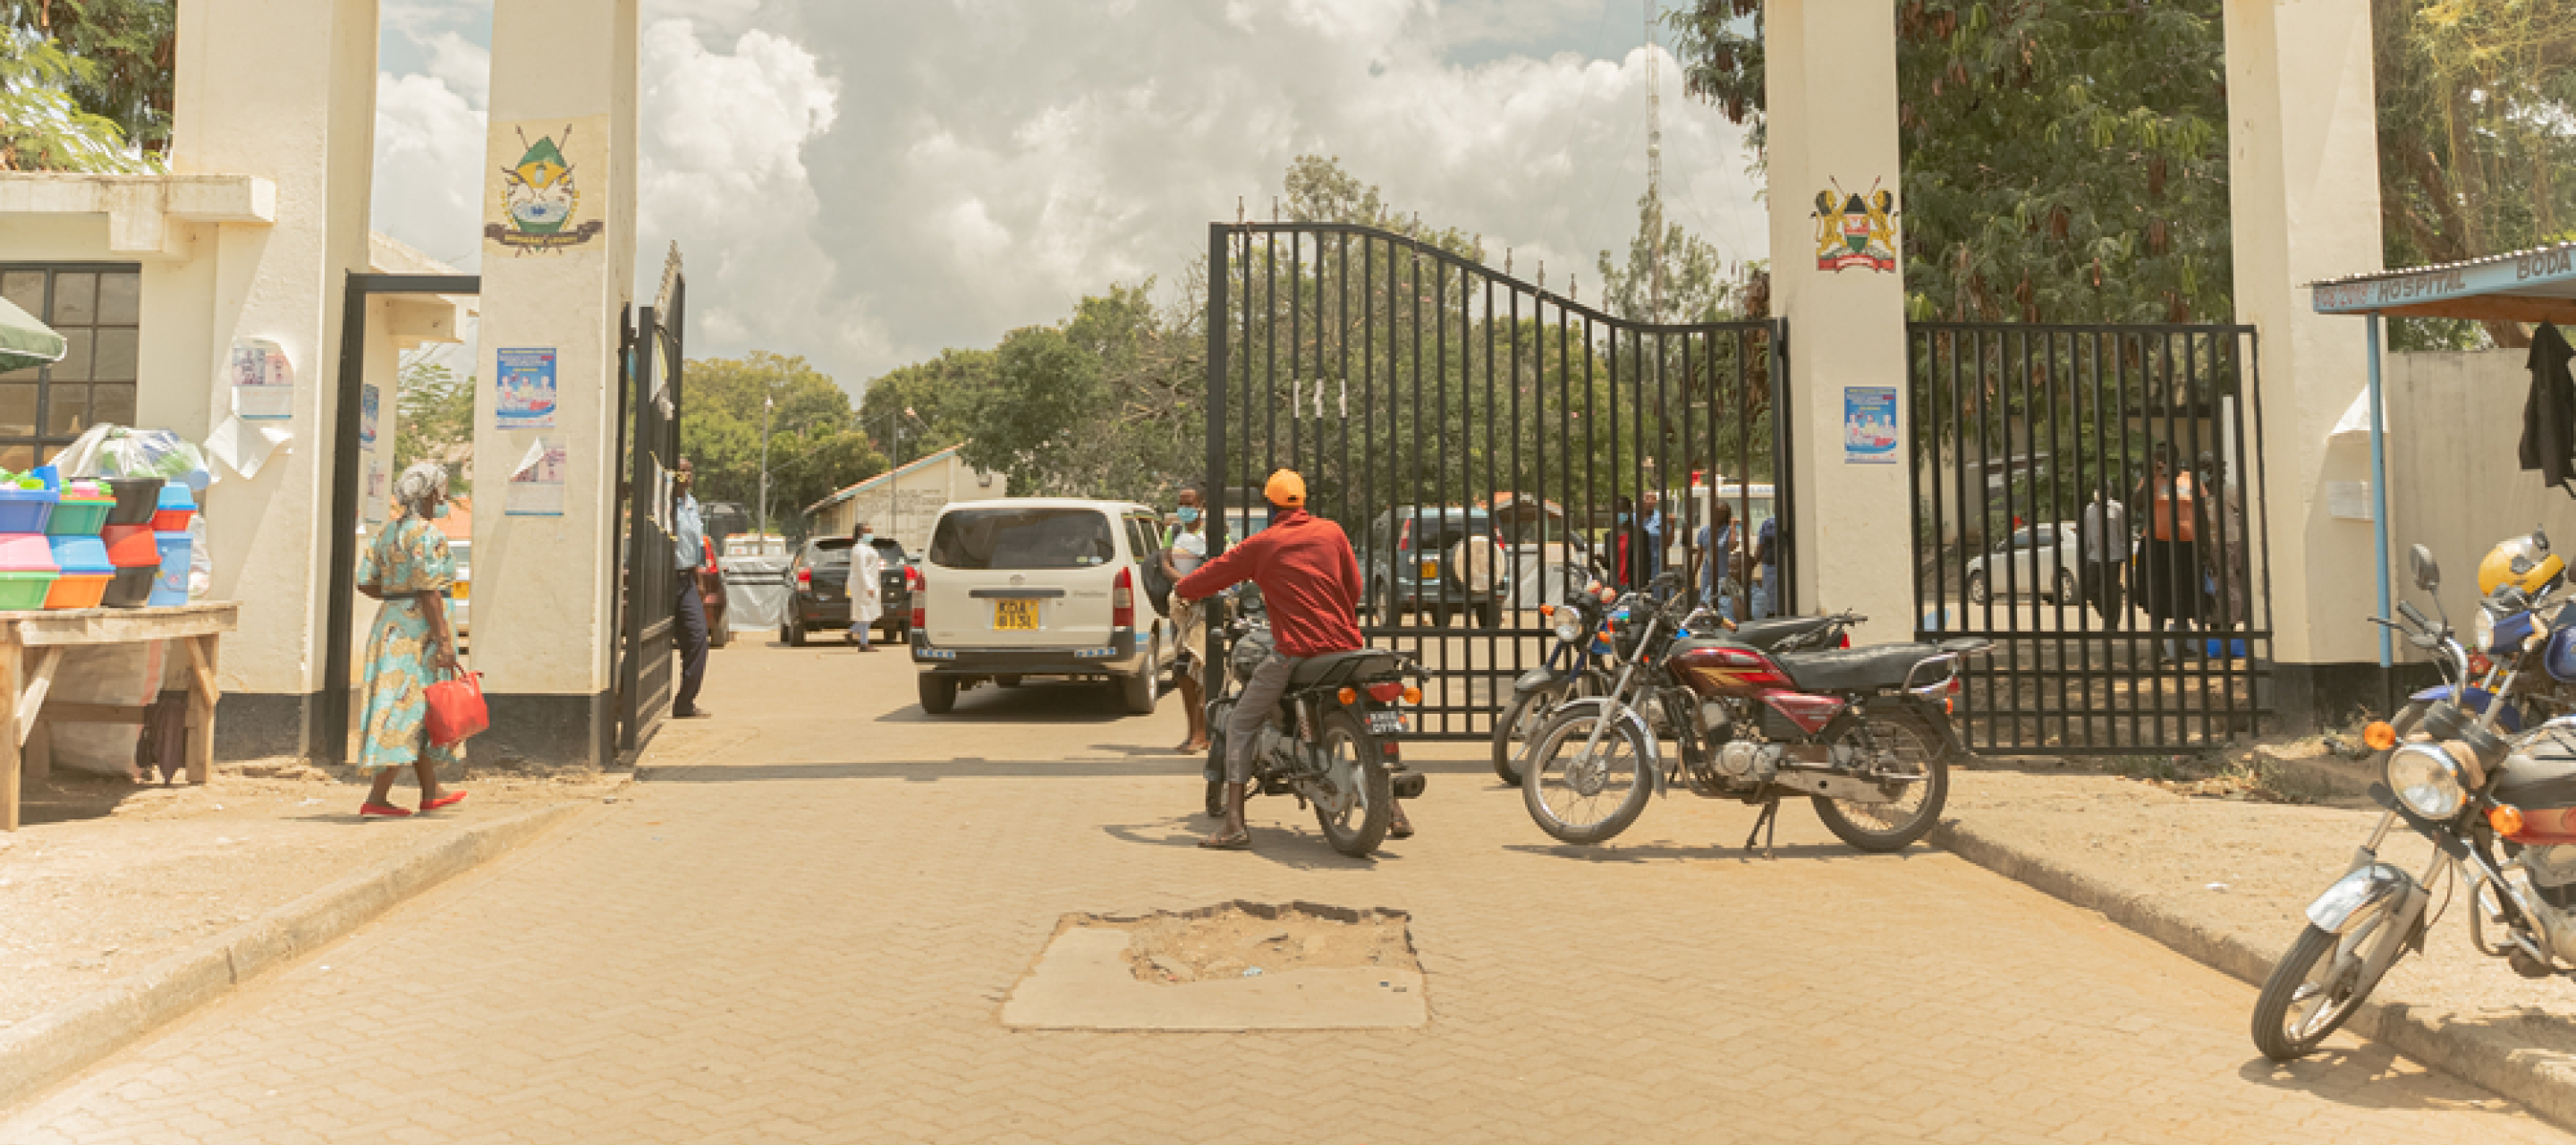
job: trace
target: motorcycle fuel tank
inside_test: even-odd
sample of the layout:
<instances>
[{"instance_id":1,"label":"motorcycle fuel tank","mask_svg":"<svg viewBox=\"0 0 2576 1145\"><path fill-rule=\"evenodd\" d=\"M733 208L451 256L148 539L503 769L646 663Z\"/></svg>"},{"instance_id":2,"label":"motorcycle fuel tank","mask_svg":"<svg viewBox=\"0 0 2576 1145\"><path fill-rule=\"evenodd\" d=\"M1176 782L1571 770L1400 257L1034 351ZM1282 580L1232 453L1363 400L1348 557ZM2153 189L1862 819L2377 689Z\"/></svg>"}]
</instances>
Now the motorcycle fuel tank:
<instances>
[{"instance_id":1,"label":"motorcycle fuel tank","mask_svg":"<svg viewBox=\"0 0 2576 1145\"><path fill-rule=\"evenodd\" d=\"M1795 687L1793 683L1767 655L1749 647L1721 641L1702 641L1673 650L1670 670L1694 693L1703 696L1757 696L1770 690Z\"/></svg>"}]
</instances>

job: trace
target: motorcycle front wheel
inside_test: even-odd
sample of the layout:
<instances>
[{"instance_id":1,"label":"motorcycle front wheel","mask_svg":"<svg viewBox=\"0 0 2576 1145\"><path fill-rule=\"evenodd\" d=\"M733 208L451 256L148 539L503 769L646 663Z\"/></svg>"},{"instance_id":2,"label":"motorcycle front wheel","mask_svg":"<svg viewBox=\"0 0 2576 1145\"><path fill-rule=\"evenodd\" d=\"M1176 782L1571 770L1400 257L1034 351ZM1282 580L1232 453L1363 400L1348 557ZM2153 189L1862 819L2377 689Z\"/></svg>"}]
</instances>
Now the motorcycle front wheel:
<instances>
[{"instance_id":1,"label":"motorcycle front wheel","mask_svg":"<svg viewBox=\"0 0 2576 1145\"><path fill-rule=\"evenodd\" d=\"M1654 786L1644 734L1630 720L1605 715L1608 704L1593 704L1560 713L1539 730L1522 780L1525 804L1534 821L1553 838L1572 845L1600 844L1618 835L1640 815ZM1588 753L1585 747L1604 718L1616 718Z\"/></svg>"},{"instance_id":2,"label":"motorcycle front wheel","mask_svg":"<svg viewBox=\"0 0 2576 1145\"><path fill-rule=\"evenodd\" d=\"M1901 850L1929 833L1946 804L1948 768L1934 732L1906 718L1873 717L1852 728L1835 747L1851 749L1863 778L1878 778L1896 785L1897 799L1884 803L1860 803L1817 794L1811 798L1818 816L1832 833L1848 845L1866 852L1885 853Z\"/></svg>"},{"instance_id":3,"label":"motorcycle front wheel","mask_svg":"<svg viewBox=\"0 0 2576 1145\"><path fill-rule=\"evenodd\" d=\"M1391 822L1394 803L1392 782L1377 741L1346 711L1335 710L1324 716L1319 725L1319 746L1325 756L1328 774L1346 774L1356 778L1356 799L1346 803L1338 814L1315 800L1317 822L1334 850L1349 857L1366 857L1379 847Z\"/></svg>"},{"instance_id":4,"label":"motorcycle front wheel","mask_svg":"<svg viewBox=\"0 0 2576 1145\"><path fill-rule=\"evenodd\" d=\"M2403 941L2403 933L2382 905L2368 908L2373 914L2350 925L2340 935L2309 924L2272 971L2258 997L2252 1017L2252 1035L2259 1052L2273 1061L2285 1062L2310 1054L2354 1013L2376 985L2386 966L2374 975L2367 969L2379 945Z\"/></svg>"},{"instance_id":5,"label":"motorcycle front wheel","mask_svg":"<svg viewBox=\"0 0 2576 1145\"><path fill-rule=\"evenodd\" d=\"M1557 705L1575 697L1598 695L1607 691L1607 684L1595 673L1586 673L1571 678L1555 688L1516 697L1497 718L1492 738L1492 761L1495 774L1504 783L1517 787L1522 785L1521 755Z\"/></svg>"}]
</instances>

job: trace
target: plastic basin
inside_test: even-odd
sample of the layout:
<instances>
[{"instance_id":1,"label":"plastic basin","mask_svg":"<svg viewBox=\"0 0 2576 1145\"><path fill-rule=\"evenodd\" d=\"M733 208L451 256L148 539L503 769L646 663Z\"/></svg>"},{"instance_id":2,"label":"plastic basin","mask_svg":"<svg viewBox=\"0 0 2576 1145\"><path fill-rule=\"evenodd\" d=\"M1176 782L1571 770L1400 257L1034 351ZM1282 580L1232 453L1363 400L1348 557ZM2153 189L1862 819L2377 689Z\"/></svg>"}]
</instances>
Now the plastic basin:
<instances>
[{"instance_id":1,"label":"plastic basin","mask_svg":"<svg viewBox=\"0 0 2576 1145\"><path fill-rule=\"evenodd\" d=\"M57 579L57 575L51 571L29 570L0 570L0 611L23 611L43 608L52 586Z\"/></svg>"},{"instance_id":2,"label":"plastic basin","mask_svg":"<svg viewBox=\"0 0 2576 1145\"><path fill-rule=\"evenodd\" d=\"M159 567L161 556L155 532L147 525L110 525L105 527L101 537L109 564L119 570L141 567Z\"/></svg>"},{"instance_id":3,"label":"plastic basin","mask_svg":"<svg viewBox=\"0 0 2576 1145\"><path fill-rule=\"evenodd\" d=\"M58 570L48 538L40 534L0 534L0 571L39 571L51 573Z\"/></svg>"},{"instance_id":4,"label":"plastic basin","mask_svg":"<svg viewBox=\"0 0 2576 1145\"><path fill-rule=\"evenodd\" d=\"M44 533L58 497L50 490L30 490L9 488L0 490L0 534Z\"/></svg>"},{"instance_id":5,"label":"plastic basin","mask_svg":"<svg viewBox=\"0 0 2576 1145\"><path fill-rule=\"evenodd\" d=\"M107 607L131 608L147 606L160 572L158 563L148 566L118 569L110 578L102 593L101 603Z\"/></svg>"},{"instance_id":6,"label":"plastic basin","mask_svg":"<svg viewBox=\"0 0 2576 1145\"><path fill-rule=\"evenodd\" d=\"M150 594L149 603L154 606L183 605L188 603L192 548L192 538L187 532L164 532L155 535L156 546L161 554L161 563Z\"/></svg>"},{"instance_id":7,"label":"plastic basin","mask_svg":"<svg viewBox=\"0 0 2576 1145\"><path fill-rule=\"evenodd\" d=\"M161 495L166 483L163 478L110 478L105 483L115 499L105 524L112 525L149 526L159 507Z\"/></svg>"},{"instance_id":8,"label":"plastic basin","mask_svg":"<svg viewBox=\"0 0 2576 1145\"><path fill-rule=\"evenodd\" d=\"M65 497L53 506L44 531L50 536L97 536L107 523L116 502L106 498L93 499Z\"/></svg>"},{"instance_id":9,"label":"plastic basin","mask_svg":"<svg viewBox=\"0 0 2576 1145\"><path fill-rule=\"evenodd\" d=\"M112 574L78 574L66 573L54 580L43 601L43 608L51 610L96 608L100 606L105 592L112 578Z\"/></svg>"}]
</instances>

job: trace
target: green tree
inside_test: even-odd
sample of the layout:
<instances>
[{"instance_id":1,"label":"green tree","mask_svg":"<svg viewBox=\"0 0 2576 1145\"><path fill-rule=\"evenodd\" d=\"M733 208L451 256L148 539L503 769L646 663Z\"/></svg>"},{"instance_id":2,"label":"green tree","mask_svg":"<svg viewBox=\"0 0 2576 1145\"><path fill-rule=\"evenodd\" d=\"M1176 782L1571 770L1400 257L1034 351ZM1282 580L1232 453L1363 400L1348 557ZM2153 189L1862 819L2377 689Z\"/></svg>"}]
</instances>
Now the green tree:
<instances>
[{"instance_id":1,"label":"green tree","mask_svg":"<svg viewBox=\"0 0 2576 1145\"><path fill-rule=\"evenodd\" d=\"M418 461L433 460L449 467L452 491L464 495L472 492L474 378L459 374L432 358L433 350L423 349L406 356L399 367L394 469L397 474Z\"/></svg>"},{"instance_id":2,"label":"green tree","mask_svg":"<svg viewBox=\"0 0 2576 1145\"><path fill-rule=\"evenodd\" d=\"M774 532L797 517L800 510L838 489L884 471L888 463L859 430L846 392L802 358L755 350L741 359L692 359L686 364L683 382L682 454L691 461L700 500L739 502L756 522L761 516L763 418L768 424L768 519Z\"/></svg>"},{"instance_id":3,"label":"green tree","mask_svg":"<svg viewBox=\"0 0 2576 1145\"><path fill-rule=\"evenodd\" d=\"M1699 323L1729 320L1737 316L1737 289L1727 276L1724 261L1712 244L1688 234L1679 223L1664 222L1660 203L1643 194L1639 199L1640 225L1623 263L1614 263L1611 250L1601 251L1595 268L1601 278L1604 309L1630 321L1650 321L1656 316L1651 301L1655 284L1655 231L1662 222L1661 322Z\"/></svg>"},{"instance_id":4,"label":"green tree","mask_svg":"<svg viewBox=\"0 0 2576 1145\"><path fill-rule=\"evenodd\" d=\"M975 392L960 456L978 468L1006 473L1015 492L1162 501L1197 472L1204 455L1203 334L1186 311L1161 312L1151 304L1152 281L1135 286L1112 285L1106 295L1085 297L1064 324L1012 331L992 355L989 382Z\"/></svg>"},{"instance_id":5,"label":"green tree","mask_svg":"<svg viewBox=\"0 0 2576 1145\"><path fill-rule=\"evenodd\" d=\"M1922 320L2057 322L2223 322L2232 315L2226 174L2225 77L2221 0L2141 4L2126 0L1906 0L1896 7L1901 175L1898 202L1909 315ZM1759 122L1764 91L1758 0L1697 0L1670 14L1689 89L1739 122ZM1801 199L1833 188L1796 188Z\"/></svg>"},{"instance_id":6,"label":"green tree","mask_svg":"<svg viewBox=\"0 0 2576 1145\"><path fill-rule=\"evenodd\" d=\"M978 401L991 385L995 368L994 351L948 349L934 359L897 368L869 382L858 412L862 427L898 465L963 441L969 435ZM899 440L894 427L901 422Z\"/></svg>"},{"instance_id":7,"label":"green tree","mask_svg":"<svg viewBox=\"0 0 2576 1145\"><path fill-rule=\"evenodd\" d=\"M153 170L167 146L170 130L175 7L171 0L0 0L0 169L99 171Z\"/></svg>"}]
</instances>

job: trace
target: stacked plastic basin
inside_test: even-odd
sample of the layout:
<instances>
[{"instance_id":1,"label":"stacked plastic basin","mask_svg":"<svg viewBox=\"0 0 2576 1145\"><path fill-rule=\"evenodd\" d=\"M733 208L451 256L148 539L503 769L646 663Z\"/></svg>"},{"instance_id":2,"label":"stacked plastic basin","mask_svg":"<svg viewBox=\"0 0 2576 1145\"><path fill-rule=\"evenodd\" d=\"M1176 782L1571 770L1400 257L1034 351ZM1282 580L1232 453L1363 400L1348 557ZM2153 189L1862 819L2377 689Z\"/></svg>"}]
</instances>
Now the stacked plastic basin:
<instances>
[{"instance_id":1,"label":"stacked plastic basin","mask_svg":"<svg viewBox=\"0 0 2576 1145\"><path fill-rule=\"evenodd\" d=\"M0 610L13 611L41 609L58 574L45 534L58 495L41 476L32 476L0 482Z\"/></svg>"},{"instance_id":2,"label":"stacked plastic basin","mask_svg":"<svg viewBox=\"0 0 2576 1145\"><path fill-rule=\"evenodd\" d=\"M157 478L116 478L106 482L113 498L100 536L112 574L101 603L111 607L139 607L147 605L161 573L162 559L154 525L164 481Z\"/></svg>"},{"instance_id":3,"label":"stacked plastic basin","mask_svg":"<svg viewBox=\"0 0 2576 1145\"><path fill-rule=\"evenodd\" d=\"M160 565L147 602L154 606L188 604L192 554L191 526L195 505L189 485L174 482L165 485L160 491L152 522Z\"/></svg>"},{"instance_id":4,"label":"stacked plastic basin","mask_svg":"<svg viewBox=\"0 0 2576 1145\"><path fill-rule=\"evenodd\" d=\"M114 573L99 535L114 504L113 496L95 481L62 482L47 470L39 469L51 503L41 528L57 573L41 605L48 609L98 608Z\"/></svg>"}]
</instances>

